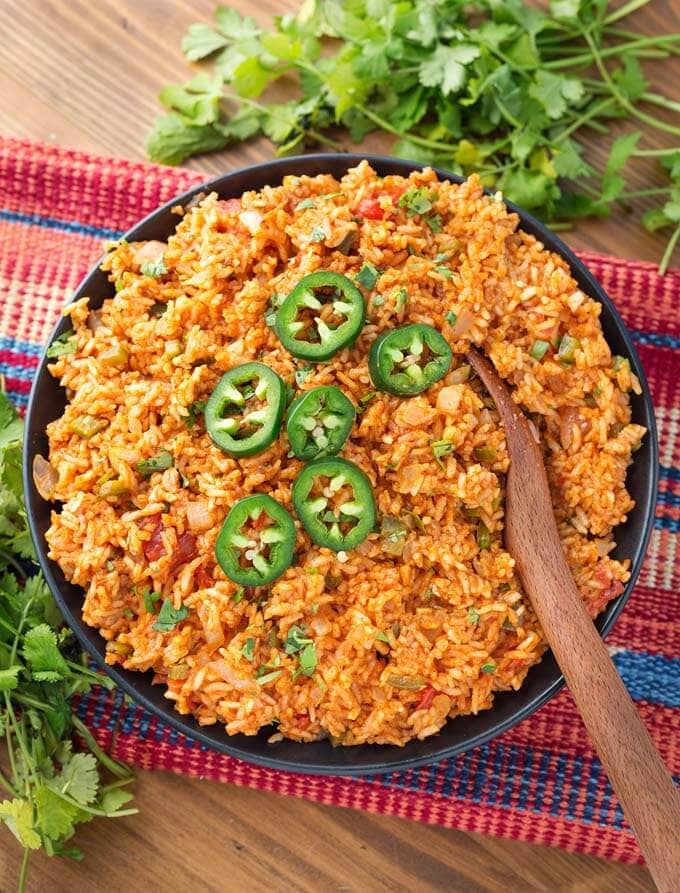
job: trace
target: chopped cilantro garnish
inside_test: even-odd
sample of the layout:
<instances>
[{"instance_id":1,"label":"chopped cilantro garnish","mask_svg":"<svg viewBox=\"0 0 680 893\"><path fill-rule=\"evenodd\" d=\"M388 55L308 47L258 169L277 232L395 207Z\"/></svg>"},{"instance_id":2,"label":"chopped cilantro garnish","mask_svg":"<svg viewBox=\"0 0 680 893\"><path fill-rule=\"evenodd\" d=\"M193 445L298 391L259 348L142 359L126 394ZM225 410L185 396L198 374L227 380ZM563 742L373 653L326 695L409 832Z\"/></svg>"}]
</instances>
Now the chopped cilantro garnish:
<instances>
[{"instance_id":1,"label":"chopped cilantro garnish","mask_svg":"<svg viewBox=\"0 0 680 893\"><path fill-rule=\"evenodd\" d=\"M312 230L310 234L310 242L315 243L319 243L324 241L327 237L327 233L324 227L316 225Z\"/></svg>"},{"instance_id":2,"label":"chopped cilantro garnish","mask_svg":"<svg viewBox=\"0 0 680 893\"><path fill-rule=\"evenodd\" d=\"M313 198L307 198L300 201L295 207L294 211L300 211L308 209L312 209L316 208L316 204Z\"/></svg>"},{"instance_id":3,"label":"chopped cilantro garnish","mask_svg":"<svg viewBox=\"0 0 680 893\"><path fill-rule=\"evenodd\" d=\"M477 625L480 619L480 615L477 610L473 607L469 607L467 617L468 622L473 625Z\"/></svg>"},{"instance_id":4,"label":"chopped cilantro garnish","mask_svg":"<svg viewBox=\"0 0 680 893\"><path fill-rule=\"evenodd\" d=\"M179 622L187 617L189 612L187 608L182 606L178 609L174 608L171 601L166 598L163 603L157 619L152 626L153 630L161 632L168 632L173 630Z\"/></svg>"},{"instance_id":5,"label":"chopped cilantro garnish","mask_svg":"<svg viewBox=\"0 0 680 893\"><path fill-rule=\"evenodd\" d=\"M370 263L366 262L363 265L355 278L356 282L363 286L369 290L373 289L380 275L380 271Z\"/></svg>"},{"instance_id":6,"label":"chopped cilantro garnish","mask_svg":"<svg viewBox=\"0 0 680 893\"><path fill-rule=\"evenodd\" d=\"M435 267L436 272L448 280L452 279L453 274L451 270L447 267L439 265Z\"/></svg>"},{"instance_id":7,"label":"chopped cilantro garnish","mask_svg":"<svg viewBox=\"0 0 680 893\"><path fill-rule=\"evenodd\" d=\"M196 423L198 418L204 411L208 401L202 400L194 400L187 408L186 424L188 429L191 430Z\"/></svg>"},{"instance_id":8,"label":"chopped cilantro garnish","mask_svg":"<svg viewBox=\"0 0 680 893\"><path fill-rule=\"evenodd\" d=\"M168 469L173 466L173 455L166 450L162 450L159 454L148 459L143 459L138 461L135 466L136 470L145 479L150 477L154 472L161 471Z\"/></svg>"},{"instance_id":9,"label":"chopped cilantro garnish","mask_svg":"<svg viewBox=\"0 0 680 893\"><path fill-rule=\"evenodd\" d=\"M299 388L314 370L313 366L309 365L296 370L294 374L296 383Z\"/></svg>"},{"instance_id":10,"label":"chopped cilantro garnish","mask_svg":"<svg viewBox=\"0 0 680 893\"><path fill-rule=\"evenodd\" d=\"M157 261L143 263L140 267L140 273L145 276L156 278L160 277L168 272L163 255L156 260Z\"/></svg>"},{"instance_id":11,"label":"chopped cilantro garnish","mask_svg":"<svg viewBox=\"0 0 680 893\"><path fill-rule=\"evenodd\" d=\"M286 654L291 655L298 652L307 645L314 641L309 638L305 627L301 625L292 625L289 630L284 645L284 650Z\"/></svg>"},{"instance_id":12,"label":"chopped cilantro garnish","mask_svg":"<svg viewBox=\"0 0 680 893\"><path fill-rule=\"evenodd\" d=\"M445 318L449 325L453 327L456 323L458 318L456 313L452 311L448 311L445 315Z\"/></svg>"},{"instance_id":13,"label":"chopped cilantro garnish","mask_svg":"<svg viewBox=\"0 0 680 893\"><path fill-rule=\"evenodd\" d=\"M155 613L155 608L156 604L163 596L157 592L151 592L148 588L143 591L143 599L145 610L149 613Z\"/></svg>"},{"instance_id":14,"label":"chopped cilantro garnish","mask_svg":"<svg viewBox=\"0 0 680 893\"><path fill-rule=\"evenodd\" d=\"M245 595L245 590L243 586L237 586L236 589L232 595L232 603L236 604L240 603L243 599Z\"/></svg>"},{"instance_id":15,"label":"chopped cilantro garnish","mask_svg":"<svg viewBox=\"0 0 680 893\"><path fill-rule=\"evenodd\" d=\"M389 645L391 644L389 637L384 631L380 631L375 636L376 640L380 641Z\"/></svg>"},{"instance_id":16,"label":"chopped cilantro garnish","mask_svg":"<svg viewBox=\"0 0 680 893\"><path fill-rule=\"evenodd\" d=\"M429 190L424 187L420 187L403 193L399 199L398 206L405 209L408 216L423 215L432 209L433 206Z\"/></svg>"},{"instance_id":17,"label":"chopped cilantro garnish","mask_svg":"<svg viewBox=\"0 0 680 893\"><path fill-rule=\"evenodd\" d=\"M47 351L47 357L51 359L57 358L61 356L68 355L75 353L77 349L77 338L72 329L65 332L54 341Z\"/></svg>"},{"instance_id":18,"label":"chopped cilantro garnish","mask_svg":"<svg viewBox=\"0 0 680 893\"><path fill-rule=\"evenodd\" d=\"M248 637L240 652L248 661L252 661L253 659L255 640L253 637Z\"/></svg>"},{"instance_id":19,"label":"chopped cilantro garnish","mask_svg":"<svg viewBox=\"0 0 680 893\"><path fill-rule=\"evenodd\" d=\"M432 443L431 448L435 459L443 470L445 467L442 458L450 454L454 449L454 444L448 440L440 440Z\"/></svg>"},{"instance_id":20,"label":"chopped cilantro garnish","mask_svg":"<svg viewBox=\"0 0 680 893\"><path fill-rule=\"evenodd\" d=\"M395 304L395 308L397 312L401 312L405 306L408 300L408 292L406 288L402 286L397 293Z\"/></svg>"},{"instance_id":21,"label":"chopped cilantro garnish","mask_svg":"<svg viewBox=\"0 0 680 893\"><path fill-rule=\"evenodd\" d=\"M481 666L481 671L488 674L494 673L497 667L495 663L491 662L488 662Z\"/></svg>"}]
</instances>

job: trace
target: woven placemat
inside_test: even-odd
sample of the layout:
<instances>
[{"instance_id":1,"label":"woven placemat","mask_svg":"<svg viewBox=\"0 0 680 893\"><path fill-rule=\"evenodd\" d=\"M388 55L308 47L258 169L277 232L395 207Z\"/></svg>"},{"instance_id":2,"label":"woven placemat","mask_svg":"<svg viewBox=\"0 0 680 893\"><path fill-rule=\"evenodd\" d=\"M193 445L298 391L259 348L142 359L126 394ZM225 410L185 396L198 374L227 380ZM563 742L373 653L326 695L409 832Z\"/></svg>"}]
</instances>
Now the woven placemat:
<instances>
[{"instance_id":1,"label":"woven placemat","mask_svg":"<svg viewBox=\"0 0 680 893\"><path fill-rule=\"evenodd\" d=\"M279 792L325 803L406 817L433 824L536 842L628 862L640 861L640 854L567 691L563 691L536 714L491 743L455 758L416 770L360 779L311 777L267 770L222 756L186 738L142 710L101 689L82 699L78 708L99 741L117 757L148 769L158 768ZM158 205L203 180L202 174L101 157L25 141L0 138L0 365L9 393L20 407L26 403L41 346L79 280L102 252L102 240L114 238ZM651 383L661 436L661 494L650 549L638 586L608 640L618 668L668 766L680 774L680 574L676 559L680 526L680 394L676 385L680 377L680 270L659 278L653 265L585 254L584 258L616 302L634 336Z\"/></svg>"}]
</instances>

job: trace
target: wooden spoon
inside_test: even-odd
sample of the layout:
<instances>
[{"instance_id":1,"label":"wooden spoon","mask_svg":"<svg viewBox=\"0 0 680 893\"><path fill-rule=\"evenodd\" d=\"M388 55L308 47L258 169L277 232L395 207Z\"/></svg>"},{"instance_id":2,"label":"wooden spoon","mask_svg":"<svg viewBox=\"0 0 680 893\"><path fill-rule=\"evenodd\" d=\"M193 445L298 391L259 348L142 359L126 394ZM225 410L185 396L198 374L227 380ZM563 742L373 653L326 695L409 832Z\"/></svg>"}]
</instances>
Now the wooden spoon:
<instances>
[{"instance_id":1,"label":"wooden spoon","mask_svg":"<svg viewBox=\"0 0 680 893\"><path fill-rule=\"evenodd\" d=\"M680 889L680 796L634 705L583 602L566 560L555 520L543 458L526 419L491 363L473 347L466 357L494 399L504 425L510 458L506 498L505 541L547 639L627 818L634 831L652 877L661 893L677 893Z\"/></svg>"}]
</instances>

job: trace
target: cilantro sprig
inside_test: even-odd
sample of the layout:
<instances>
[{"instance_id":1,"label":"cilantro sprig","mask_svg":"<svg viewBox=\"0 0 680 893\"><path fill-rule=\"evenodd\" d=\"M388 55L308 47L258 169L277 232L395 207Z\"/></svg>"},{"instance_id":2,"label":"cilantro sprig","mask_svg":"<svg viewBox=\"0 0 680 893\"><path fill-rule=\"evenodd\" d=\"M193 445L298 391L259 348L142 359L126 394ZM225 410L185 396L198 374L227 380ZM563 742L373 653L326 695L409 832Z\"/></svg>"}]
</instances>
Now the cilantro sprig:
<instances>
[{"instance_id":1,"label":"cilantro sprig","mask_svg":"<svg viewBox=\"0 0 680 893\"><path fill-rule=\"evenodd\" d=\"M25 851L17 889L24 891L30 852L42 848L50 855L82 859L82 851L70 842L78 824L96 817L122 817L138 811L127 806L133 795L122 788L134 779L128 768L114 760L101 750L86 725L72 709L71 696L88 690L92 684L112 685L108 678L90 670L70 631L66 628L43 577L32 562L35 556L28 532L21 480L22 423L5 395L0 392L0 745L5 751L0 762L8 769L0 773L0 824L5 824ZM90 752L73 753L71 738L77 733ZM110 783L103 776L103 769L114 778Z\"/></svg>"},{"instance_id":2,"label":"cilantro sprig","mask_svg":"<svg viewBox=\"0 0 680 893\"><path fill-rule=\"evenodd\" d=\"M225 5L216 7L213 23L192 24L181 45L189 62L209 62L213 65L185 84L166 87L159 96L168 113L157 119L146 146L151 159L170 164L261 134L271 139L280 155L314 145L338 149L337 132L358 144L373 130L394 135L393 154L412 160L437 165L462 174L479 173L484 184L561 229L584 217L605 217L628 200L645 196L626 190L622 168L628 159L658 154L671 176L671 184L653 192L663 198L659 208L645 215L644 224L651 230L667 228L672 232L661 266L663 272L680 237L676 149L652 150L639 149L633 133L614 143L607 167L597 172L583 157L580 134L590 129L607 135L610 122L626 117L678 138L680 127L653 114L654 107L678 113L674 100L650 90L639 59L677 54L680 34L642 35L626 29L625 17L640 5L634 1L614 9L606 0L552 0L547 11L522 0L501 3L417 0L395 4L389 0L318 0L301 4L298 13L277 17L270 31ZM427 195L417 196L413 208L436 233L442 227L438 214L426 211ZM288 86L297 76L297 90L285 99L267 89L284 77ZM320 228L310 239L323 241Z\"/></svg>"}]
</instances>

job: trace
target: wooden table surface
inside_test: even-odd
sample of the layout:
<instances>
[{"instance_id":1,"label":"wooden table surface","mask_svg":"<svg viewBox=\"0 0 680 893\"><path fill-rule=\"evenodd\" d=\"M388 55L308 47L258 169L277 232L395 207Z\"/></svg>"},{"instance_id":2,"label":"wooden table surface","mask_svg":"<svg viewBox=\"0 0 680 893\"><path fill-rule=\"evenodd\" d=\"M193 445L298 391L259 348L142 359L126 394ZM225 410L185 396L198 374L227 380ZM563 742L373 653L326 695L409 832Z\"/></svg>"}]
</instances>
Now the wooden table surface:
<instances>
[{"instance_id":1,"label":"wooden table surface","mask_svg":"<svg viewBox=\"0 0 680 893\"><path fill-rule=\"evenodd\" d=\"M654 890L646 870L540 847L313 804L258 791L159 773L141 773L135 789L141 816L84 825L76 838L87 854L82 865L38 855L32 858L28 891L59 893L80 889L93 893L132 889L176 893L183 891L315 891L459 891L463 893L532 893L538 891L585 893L641 893ZM135 159L144 159L144 138L158 107L157 94L162 85L187 79L189 70L178 46L189 22L209 19L214 0L0 0L0 132ZM604 222L581 222L565 239L573 246L647 260L658 260L665 242L662 236L644 233L635 215L649 205L642 200ZM273 155L265 140L187 162L188 166L211 175ZM679 31L676 0L654 0L635 16L635 28L648 33ZM19 849L4 829L0 831L0 892L12 890L19 868ZM267 24L272 15L296 8L293 0L241 0L233 5ZM677 64L653 62L645 65L654 89L668 93L680 78ZM662 182L652 160L630 165L629 190L646 188ZM603 159L607 143L597 137L587 148L590 159ZM669 145L658 131L645 131L646 147ZM372 137L367 150L382 151L390 144Z\"/></svg>"}]
</instances>

